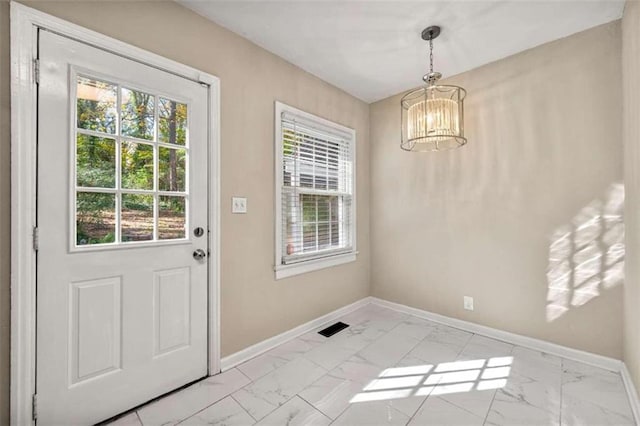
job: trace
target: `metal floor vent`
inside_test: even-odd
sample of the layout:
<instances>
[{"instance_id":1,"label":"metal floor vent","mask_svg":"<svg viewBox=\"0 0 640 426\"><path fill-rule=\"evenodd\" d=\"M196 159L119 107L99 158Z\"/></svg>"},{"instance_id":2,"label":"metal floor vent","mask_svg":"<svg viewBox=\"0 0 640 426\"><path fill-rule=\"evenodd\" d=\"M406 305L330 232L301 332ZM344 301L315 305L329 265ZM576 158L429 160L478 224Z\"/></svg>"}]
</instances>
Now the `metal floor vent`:
<instances>
[{"instance_id":1,"label":"metal floor vent","mask_svg":"<svg viewBox=\"0 0 640 426\"><path fill-rule=\"evenodd\" d=\"M349 325L342 322L338 322L318 332L320 334L326 337L329 337L335 334L348 327L349 327Z\"/></svg>"}]
</instances>

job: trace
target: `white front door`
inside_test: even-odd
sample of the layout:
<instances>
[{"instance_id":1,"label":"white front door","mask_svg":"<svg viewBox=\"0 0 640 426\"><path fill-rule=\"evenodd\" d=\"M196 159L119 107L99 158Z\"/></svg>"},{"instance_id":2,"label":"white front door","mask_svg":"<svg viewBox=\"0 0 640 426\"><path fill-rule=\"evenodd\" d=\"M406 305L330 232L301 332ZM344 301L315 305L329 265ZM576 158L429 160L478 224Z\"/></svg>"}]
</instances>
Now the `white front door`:
<instances>
[{"instance_id":1,"label":"white front door","mask_svg":"<svg viewBox=\"0 0 640 426\"><path fill-rule=\"evenodd\" d=\"M208 180L208 89L198 83L41 29L39 37L40 76L38 102L38 213L39 247L37 254L37 348L36 381L38 424L69 425L96 423L207 375L208 309L207 296Z\"/></svg>"}]
</instances>

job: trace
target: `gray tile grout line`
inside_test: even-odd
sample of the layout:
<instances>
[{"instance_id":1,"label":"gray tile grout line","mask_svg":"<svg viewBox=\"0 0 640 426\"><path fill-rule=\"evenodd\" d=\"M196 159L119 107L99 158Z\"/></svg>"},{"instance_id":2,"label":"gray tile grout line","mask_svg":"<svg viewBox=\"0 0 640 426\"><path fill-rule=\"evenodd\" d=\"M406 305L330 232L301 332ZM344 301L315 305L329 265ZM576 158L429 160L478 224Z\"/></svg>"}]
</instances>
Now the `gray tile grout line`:
<instances>
[{"instance_id":1,"label":"gray tile grout line","mask_svg":"<svg viewBox=\"0 0 640 426\"><path fill-rule=\"evenodd\" d=\"M287 403L296 396L298 396L298 392L289 398L281 404L280 404L270 411L259 420L256 419L256 423L261 421L270 415L279 408ZM244 406L234 397L232 393L228 394L244 409L248 412ZM256 382L250 381L251 382L233 392L233 394ZM285 366L284 365L268 373L270 374ZM255 419L255 417L250 413L248 413L251 417ZM325 368L319 367L324 371L326 372ZM266 373L262 378L267 376ZM307 361L311 362L310 360ZM290 361L291 362L294 360Z\"/></svg>"},{"instance_id":2,"label":"gray tile grout line","mask_svg":"<svg viewBox=\"0 0 640 426\"><path fill-rule=\"evenodd\" d=\"M491 402L489 405L483 421L483 426L486 425L487 420L492 408L493 404L494 404L496 395L497 395L498 389L495 389L492 397ZM510 350L509 355L513 355L513 351L516 346L517 345L511 344L511 352Z\"/></svg>"},{"instance_id":3,"label":"gray tile grout line","mask_svg":"<svg viewBox=\"0 0 640 426\"><path fill-rule=\"evenodd\" d=\"M430 397L433 390L432 388L432 390L425 398L420 404L411 417L410 415L408 422L406 423L407 425L412 422L415 417L420 411L424 405Z\"/></svg>"},{"instance_id":4,"label":"gray tile grout line","mask_svg":"<svg viewBox=\"0 0 640 426\"><path fill-rule=\"evenodd\" d=\"M233 395L234 394L229 394L229 398L230 397L239 405L241 409L255 421L254 424L255 424L260 420L256 420L254 416L250 413L248 411Z\"/></svg>"},{"instance_id":5,"label":"gray tile grout line","mask_svg":"<svg viewBox=\"0 0 640 426\"><path fill-rule=\"evenodd\" d=\"M483 426L486 425L488 418L495 400L496 394L497 396L497 390L494 390L493 396L492 397L491 402L488 407L487 411L483 420Z\"/></svg>"},{"instance_id":6,"label":"gray tile grout line","mask_svg":"<svg viewBox=\"0 0 640 426\"><path fill-rule=\"evenodd\" d=\"M285 361L282 365L277 367L272 370L268 371L260 376L252 379L238 367L242 365L251 361L267 355L272 351L281 346L288 343L298 339L305 343L306 341L299 338L305 334L295 337L276 346L237 365L233 368L237 369L250 380L253 382L258 380L265 376L282 367L292 361L298 358L304 357L306 353L318 346L320 346L328 342L322 342L305 352L294 352L296 353L300 353L300 355L292 359L288 359L277 356L272 355L268 355ZM320 365L316 363L309 359L307 359L320 367Z\"/></svg>"},{"instance_id":7,"label":"gray tile grout line","mask_svg":"<svg viewBox=\"0 0 640 426\"><path fill-rule=\"evenodd\" d=\"M351 406L352 405L349 405L337 416L335 420L332 420L330 424L332 424L335 422L346 413ZM406 416L406 414L405 414L398 409L390 405L387 405L387 409L388 408L397 412L401 414L402 415ZM410 418L405 424L405 426L407 425L410 420ZM383 401L376 401L379 402L385 402Z\"/></svg>"},{"instance_id":8,"label":"gray tile grout line","mask_svg":"<svg viewBox=\"0 0 640 426\"><path fill-rule=\"evenodd\" d=\"M409 418L405 425L408 425L414 418L426 402L429 397L431 393L430 391L429 393L419 405L417 409L414 412ZM421 339L414 345L411 348L407 353L403 355L399 362L403 359L410 353L419 345L428 338L431 333L430 332L422 339ZM431 324L435 324L434 322L409 314L409 316L426 321ZM395 367L399 366L397 362L394 366Z\"/></svg>"},{"instance_id":9,"label":"gray tile grout line","mask_svg":"<svg viewBox=\"0 0 640 426\"><path fill-rule=\"evenodd\" d=\"M266 356L271 351L282 345L282 344L287 343L295 339L290 340L279 345L273 348L247 360L233 367L239 371L251 381L256 381L283 366L293 360L287 360L283 365L278 367L259 376L254 379L250 377L239 368L240 366L258 358ZM273 356L272 354L268 356Z\"/></svg>"},{"instance_id":10,"label":"gray tile grout line","mask_svg":"<svg viewBox=\"0 0 640 426\"><path fill-rule=\"evenodd\" d=\"M233 367L249 380L249 383L234 391L233 393L237 392L243 389L261 379L271 374L280 369L291 362L295 361L296 359L303 358L316 366L324 371L328 374L328 372L325 368L309 359L305 357L305 352L299 356L272 370L253 380L248 376L241 370L237 366ZM264 416L263 419L266 417L298 395L297 393L291 397ZM242 408L243 410L247 411L241 403L231 394L229 394ZM261 354L253 358L247 360L244 362L248 362L261 356L265 354ZM256 418L249 414L254 420ZM259 422L261 419L255 421ZM313 382L314 384L317 380Z\"/></svg>"},{"instance_id":11,"label":"gray tile grout line","mask_svg":"<svg viewBox=\"0 0 640 426\"><path fill-rule=\"evenodd\" d=\"M338 419L348 408L350 406L347 406L337 415L335 420L330 418L328 415L324 414L328 417L329 417L332 423ZM330 370L327 374L328 375L323 376L314 382L312 383L315 383L330 374L331 374ZM317 409L317 410L322 412L322 410L314 405L307 401L309 403ZM340 378L338 379L345 380L354 382L356 382L350 379L344 379ZM301 395L300 398L304 399ZM334 377L336 376L332 376L330 377Z\"/></svg>"},{"instance_id":12,"label":"gray tile grout line","mask_svg":"<svg viewBox=\"0 0 640 426\"><path fill-rule=\"evenodd\" d=\"M432 396L433 388L419 406L418 408L410 418L408 424L412 422L415 417L422 408L427 401ZM456 354L456 360L467 346L471 340L471 339L475 333L468 332L470 335L466 341L464 345ZM453 405L456 405L447 400L446 399L445 401ZM421 342L427 339L430 336L426 336ZM439 384L439 380L434 386L434 388ZM426 320L428 321L433 323L433 321ZM436 323L437 325L441 324ZM427 362L429 361L424 361Z\"/></svg>"},{"instance_id":13,"label":"gray tile grout line","mask_svg":"<svg viewBox=\"0 0 640 426\"><path fill-rule=\"evenodd\" d=\"M281 404L279 404L274 408L262 417L259 419L257 419L250 413L249 414L252 418L256 419L256 424L257 423L263 420L272 414L277 410L289 402L299 394L296 393L290 397L285 401ZM243 409L248 412L242 404L238 400L234 398Z\"/></svg>"},{"instance_id":14,"label":"gray tile grout line","mask_svg":"<svg viewBox=\"0 0 640 426\"><path fill-rule=\"evenodd\" d=\"M175 424L176 426L181 424L200 413L205 410L227 398L230 394L216 401L197 411L180 420L176 423Z\"/></svg>"},{"instance_id":15,"label":"gray tile grout line","mask_svg":"<svg viewBox=\"0 0 640 426\"><path fill-rule=\"evenodd\" d=\"M304 398L300 395L298 394L294 395L296 396L311 407L313 410L318 412L323 416L327 418L332 424L333 420L327 415Z\"/></svg>"},{"instance_id":16,"label":"gray tile grout line","mask_svg":"<svg viewBox=\"0 0 640 426\"><path fill-rule=\"evenodd\" d=\"M236 366L229 370L226 371L229 371L235 369L238 371L245 377L249 380L249 382L246 386L254 382L254 380L252 379L246 374ZM270 373L267 373L264 375L268 374ZM242 387L243 389L244 387L244 386ZM262 375L261 377L263 377Z\"/></svg>"},{"instance_id":17,"label":"gray tile grout line","mask_svg":"<svg viewBox=\"0 0 640 426\"><path fill-rule=\"evenodd\" d=\"M322 366L306 356L306 353L302 354L299 358L303 358L308 361L320 368L324 370L328 374L330 370L328 370L323 366Z\"/></svg>"},{"instance_id":18,"label":"gray tile grout line","mask_svg":"<svg viewBox=\"0 0 640 426\"><path fill-rule=\"evenodd\" d=\"M232 397L232 394L245 387L243 386L229 393L209 404L205 407L199 410L180 420L176 423L176 425L180 424L192 417L203 411L220 402L226 398L228 397ZM235 367L233 368L226 371L229 371L235 369L237 370ZM239 405L244 409L244 408L240 403ZM240 370L238 370L239 372L244 375ZM250 381L249 385L252 382ZM246 386L249 384L245 385Z\"/></svg>"},{"instance_id":19,"label":"gray tile grout line","mask_svg":"<svg viewBox=\"0 0 640 426\"><path fill-rule=\"evenodd\" d=\"M464 407L449 400L446 397L438 395L434 395L434 396L439 397L444 401L455 407L460 409L476 417L481 418L478 415L468 410ZM490 410L490 405L488 409L487 410L487 414ZM494 390L494 397L496 392ZM484 416L487 417L487 415Z\"/></svg>"},{"instance_id":20,"label":"gray tile grout line","mask_svg":"<svg viewBox=\"0 0 640 426\"><path fill-rule=\"evenodd\" d=\"M176 425L181 423L217 403L241 389L242 389L252 383L251 379L247 377L244 373L235 367L220 373L214 376L208 376L207 378L203 379L198 382L191 385L186 388L175 391L168 394L159 399L151 401L141 406L136 409L135 413L142 426L145 426L140 416L139 411L146 408L154 405L161 402L174 395L178 395L188 389L194 386L198 385L212 377L214 377L232 370L236 370L248 379L249 383L226 394L222 397L210 403L203 408L198 410L184 418L180 419L176 424Z\"/></svg>"}]
</instances>

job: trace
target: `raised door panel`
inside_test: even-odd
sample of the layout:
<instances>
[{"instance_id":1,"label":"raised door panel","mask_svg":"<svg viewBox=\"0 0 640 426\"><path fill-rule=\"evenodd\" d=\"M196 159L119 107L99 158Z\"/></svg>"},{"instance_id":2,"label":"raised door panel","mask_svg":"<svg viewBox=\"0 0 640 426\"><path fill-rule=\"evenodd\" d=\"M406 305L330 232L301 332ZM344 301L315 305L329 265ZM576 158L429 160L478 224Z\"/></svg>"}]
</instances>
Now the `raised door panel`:
<instances>
[{"instance_id":1,"label":"raised door panel","mask_svg":"<svg viewBox=\"0 0 640 426\"><path fill-rule=\"evenodd\" d=\"M154 355L159 356L179 349L188 346L190 341L190 335L191 311L190 307L191 299L191 288L190 269L185 267L154 272L154 320L155 336Z\"/></svg>"},{"instance_id":2,"label":"raised door panel","mask_svg":"<svg viewBox=\"0 0 640 426\"><path fill-rule=\"evenodd\" d=\"M108 278L77 282L71 283L70 343L70 385L77 384L91 378L112 372L121 368L121 326L122 322L121 287L121 277Z\"/></svg>"}]
</instances>

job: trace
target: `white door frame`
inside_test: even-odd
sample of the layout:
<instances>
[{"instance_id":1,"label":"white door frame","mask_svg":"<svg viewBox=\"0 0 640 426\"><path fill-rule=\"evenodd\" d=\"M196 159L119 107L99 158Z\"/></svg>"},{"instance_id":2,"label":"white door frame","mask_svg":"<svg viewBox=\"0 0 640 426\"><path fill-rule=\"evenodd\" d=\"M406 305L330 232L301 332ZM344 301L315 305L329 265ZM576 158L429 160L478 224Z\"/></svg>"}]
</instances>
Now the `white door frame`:
<instances>
[{"instance_id":1,"label":"white door frame","mask_svg":"<svg viewBox=\"0 0 640 426\"><path fill-rule=\"evenodd\" d=\"M220 179L219 152L220 142L219 129L220 113L219 108L220 82L217 77L122 42L12 1L11 6L11 230L11 345L10 412L12 425L32 424L33 398L35 392L36 344L36 254L34 250L34 228L36 224L37 165L36 161L37 145L37 92L35 82L34 61L37 51L37 28L42 28L206 85L209 87L209 230L209 245L211 252L209 260L209 366L209 374L220 372L220 301L219 292L220 270Z\"/></svg>"}]
</instances>

